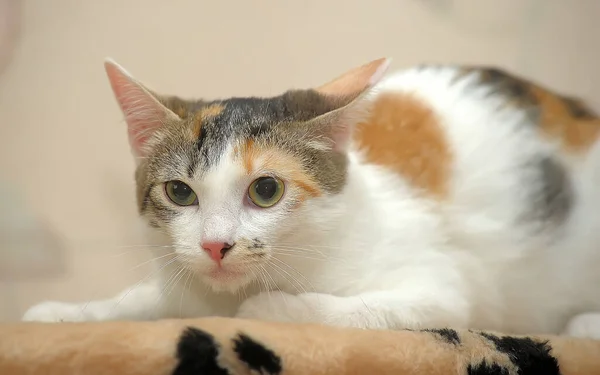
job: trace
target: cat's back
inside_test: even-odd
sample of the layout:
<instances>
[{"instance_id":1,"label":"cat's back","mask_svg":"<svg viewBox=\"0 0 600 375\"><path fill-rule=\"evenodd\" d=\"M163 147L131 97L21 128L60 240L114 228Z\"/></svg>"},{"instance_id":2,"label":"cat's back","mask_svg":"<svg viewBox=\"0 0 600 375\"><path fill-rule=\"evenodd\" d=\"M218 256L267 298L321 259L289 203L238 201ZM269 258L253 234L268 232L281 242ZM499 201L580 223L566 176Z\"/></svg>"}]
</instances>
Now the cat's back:
<instances>
[{"instance_id":1,"label":"cat's back","mask_svg":"<svg viewBox=\"0 0 600 375\"><path fill-rule=\"evenodd\" d=\"M481 173L487 170L495 172L503 171L505 178L507 170L528 160L539 159L540 164L559 163L568 169L583 161L597 140L600 130L600 118L580 100L559 94L507 71L485 67L441 66L421 66L392 73L380 83L371 97L372 107L366 119L358 125L355 135L355 145L367 162L385 167L405 177L413 186L429 196L444 199L456 192L455 182L476 169ZM547 157L553 160L541 161Z\"/></svg>"}]
</instances>

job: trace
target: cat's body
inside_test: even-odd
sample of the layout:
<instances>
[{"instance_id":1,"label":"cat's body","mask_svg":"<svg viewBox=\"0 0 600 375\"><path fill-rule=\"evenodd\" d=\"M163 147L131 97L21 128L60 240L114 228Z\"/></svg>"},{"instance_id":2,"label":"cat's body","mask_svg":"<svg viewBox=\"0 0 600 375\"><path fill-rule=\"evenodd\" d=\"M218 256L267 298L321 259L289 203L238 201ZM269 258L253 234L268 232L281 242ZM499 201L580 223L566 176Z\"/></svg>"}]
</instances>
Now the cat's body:
<instances>
[{"instance_id":1,"label":"cat's body","mask_svg":"<svg viewBox=\"0 0 600 375\"><path fill-rule=\"evenodd\" d=\"M398 328L450 326L489 329L514 333L561 332L572 318L581 313L600 311L600 215L594 214L600 200L600 146L597 141L600 119L579 103L497 70L429 66L392 73L372 88L387 65L381 60L355 70L315 90L294 92L274 99L237 99L214 102L184 102L172 97L131 109L151 92L142 87L114 65L107 66L113 87L129 123L133 148L142 159L137 173L140 213L155 227L153 244L164 244L163 255L173 251L173 243L181 261L196 273L182 272L178 261L162 267L152 284L137 286L112 300L91 302L85 306L49 303L36 306L25 315L27 320L61 320L146 319L216 315L376 328ZM254 187L253 179L274 174L286 185L281 199L268 209L246 204L246 186ZM195 203L181 191L176 199L189 199L182 207L170 207L162 183L180 179L198 194ZM568 329L573 334L598 336L600 321L594 314L576 318ZM148 126L148 119L156 117L159 123ZM165 116L162 104L171 110Z\"/></svg>"}]
</instances>

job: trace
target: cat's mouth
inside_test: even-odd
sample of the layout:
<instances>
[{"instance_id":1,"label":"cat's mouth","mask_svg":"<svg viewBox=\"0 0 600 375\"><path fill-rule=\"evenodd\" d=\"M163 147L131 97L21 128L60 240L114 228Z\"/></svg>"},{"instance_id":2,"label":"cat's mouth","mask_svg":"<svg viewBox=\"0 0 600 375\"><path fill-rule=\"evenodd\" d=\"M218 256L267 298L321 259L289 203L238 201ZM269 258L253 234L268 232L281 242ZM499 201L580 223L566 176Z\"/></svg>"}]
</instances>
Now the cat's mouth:
<instances>
[{"instance_id":1,"label":"cat's mouth","mask_svg":"<svg viewBox=\"0 0 600 375\"><path fill-rule=\"evenodd\" d=\"M214 291L218 292L225 291L234 292L248 283L250 279L247 273L240 269L234 267L220 266L213 267L204 274L204 280Z\"/></svg>"},{"instance_id":2,"label":"cat's mouth","mask_svg":"<svg viewBox=\"0 0 600 375\"><path fill-rule=\"evenodd\" d=\"M238 264L234 262L222 264L218 264L213 262L199 262L196 260L186 264L186 267L199 276L204 283L216 292L220 292L225 291L234 292L251 282L253 278L253 273L247 268L245 264Z\"/></svg>"},{"instance_id":3,"label":"cat's mouth","mask_svg":"<svg viewBox=\"0 0 600 375\"><path fill-rule=\"evenodd\" d=\"M214 267L210 272L209 270L208 276L212 279L225 281L229 279L236 279L241 277L245 275L245 273L238 270L228 268L218 267Z\"/></svg>"}]
</instances>

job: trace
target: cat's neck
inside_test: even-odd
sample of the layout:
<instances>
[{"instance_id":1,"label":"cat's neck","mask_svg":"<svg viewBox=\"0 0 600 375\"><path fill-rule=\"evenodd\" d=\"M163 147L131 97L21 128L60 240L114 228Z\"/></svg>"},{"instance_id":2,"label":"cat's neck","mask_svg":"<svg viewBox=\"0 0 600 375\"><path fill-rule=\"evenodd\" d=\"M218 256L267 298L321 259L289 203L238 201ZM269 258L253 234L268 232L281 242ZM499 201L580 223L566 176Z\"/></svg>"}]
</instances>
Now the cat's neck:
<instances>
[{"instance_id":1,"label":"cat's neck","mask_svg":"<svg viewBox=\"0 0 600 375\"><path fill-rule=\"evenodd\" d=\"M305 230L293 233L289 240L297 244L316 245L340 246L347 242L360 243L353 235L360 236L374 228L382 226L388 219L382 211L382 201L386 195L393 193L397 199L398 191L403 190L394 186L399 182L385 181L385 173L381 173L378 168L362 163L357 155L350 154L345 187L341 192L333 196L314 199L303 208L303 212L299 216L301 220L306 221L308 225L298 225Z\"/></svg>"},{"instance_id":2,"label":"cat's neck","mask_svg":"<svg viewBox=\"0 0 600 375\"><path fill-rule=\"evenodd\" d=\"M338 248L345 258L354 252L363 252L365 248L371 248L380 244L395 242L397 246L405 241L394 241L395 238L412 238L418 233L427 238L438 224L430 201L418 197L416 193L402 177L378 166L362 162L358 153L351 152L349 161L346 185L340 194L321 200L314 200L306 210L302 220L310 221L311 225L299 226L308 229L294 233L290 240L298 245L311 246L328 246L333 249ZM415 240L415 245L421 241Z\"/></svg>"}]
</instances>

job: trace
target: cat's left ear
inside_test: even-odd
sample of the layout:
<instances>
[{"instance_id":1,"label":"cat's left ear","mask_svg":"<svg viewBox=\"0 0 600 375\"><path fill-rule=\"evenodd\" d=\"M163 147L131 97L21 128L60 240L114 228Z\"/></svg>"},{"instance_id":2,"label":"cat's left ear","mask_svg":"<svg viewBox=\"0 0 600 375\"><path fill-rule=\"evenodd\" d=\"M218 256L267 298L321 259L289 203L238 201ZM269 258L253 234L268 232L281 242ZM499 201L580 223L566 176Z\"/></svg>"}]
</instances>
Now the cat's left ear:
<instances>
[{"instance_id":1,"label":"cat's left ear","mask_svg":"<svg viewBox=\"0 0 600 375\"><path fill-rule=\"evenodd\" d=\"M158 129L168 122L182 119L161 103L156 96L156 95L134 78L124 69L114 61L107 59L104 65L112 89L119 105L124 115L127 124L129 141L134 156L138 157L142 157L146 156L149 149L149 141Z\"/></svg>"},{"instance_id":2,"label":"cat's left ear","mask_svg":"<svg viewBox=\"0 0 600 375\"><path fill-rule=\"evenodd\" d=\"M333 142L333 149L337 151L345 151L352 136L354 125L361 121L368 113L368 102L361 99L382 79L391 62L390 58L382 58L351 70L331 81L315 89L318 93L322 94L325 98L335 104L335 109L312 120L307 124Z\"/></svg>"}]
</instances>

